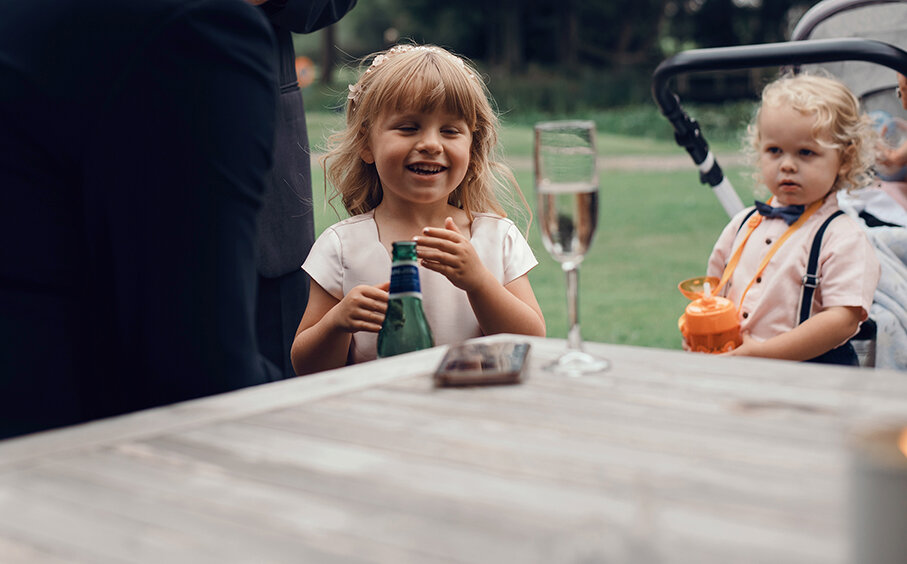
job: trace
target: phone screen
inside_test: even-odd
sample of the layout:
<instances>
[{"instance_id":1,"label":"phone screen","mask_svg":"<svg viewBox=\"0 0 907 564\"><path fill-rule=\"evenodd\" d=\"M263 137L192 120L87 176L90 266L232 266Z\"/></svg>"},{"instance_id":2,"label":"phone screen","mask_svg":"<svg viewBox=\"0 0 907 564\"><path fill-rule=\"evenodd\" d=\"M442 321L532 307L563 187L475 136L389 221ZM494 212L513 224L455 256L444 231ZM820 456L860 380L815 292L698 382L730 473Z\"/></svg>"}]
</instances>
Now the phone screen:
<instances>
[{"instance_id":1,"label":"phone screen","mask_svg":"<svg viewBox=\"0 0 907 564\"><path fill-rule=\"evenodd\" d=\"M516 384L522 380L522 370L528 355L529 343L506 342L488 343L472 343L466 342L450 348L438 367L434 376L435 385L439 387L508 384Z\"/></svg>"}]
</instances>

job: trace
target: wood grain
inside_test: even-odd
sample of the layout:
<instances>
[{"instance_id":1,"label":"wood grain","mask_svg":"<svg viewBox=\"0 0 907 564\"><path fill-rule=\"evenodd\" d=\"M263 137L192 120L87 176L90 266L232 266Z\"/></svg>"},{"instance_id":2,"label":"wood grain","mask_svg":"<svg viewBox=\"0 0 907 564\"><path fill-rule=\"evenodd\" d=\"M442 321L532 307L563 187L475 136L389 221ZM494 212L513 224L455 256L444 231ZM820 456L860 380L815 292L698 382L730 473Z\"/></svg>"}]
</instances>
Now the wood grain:
<instances>
[{"instance_id":1,"label":"wood grain","mask_svg":"<svg viewBox=\"0 0 907 564\"><path fill-rule=\"evenodd\" d=\"M589 350L612 360L610 372L578 379L551 375L541 368L565 346L561 340L527 339L533 345L526 381L517 386L435 389L429 376L444 352L441 348L0 443L0 562L436 562L833 563L847 562L850 545L847 523L848 437L856 427L897 422L907 411L907 379L904 374L753 359L737 359L589 343Z\"/></svg>"}]
</instances>

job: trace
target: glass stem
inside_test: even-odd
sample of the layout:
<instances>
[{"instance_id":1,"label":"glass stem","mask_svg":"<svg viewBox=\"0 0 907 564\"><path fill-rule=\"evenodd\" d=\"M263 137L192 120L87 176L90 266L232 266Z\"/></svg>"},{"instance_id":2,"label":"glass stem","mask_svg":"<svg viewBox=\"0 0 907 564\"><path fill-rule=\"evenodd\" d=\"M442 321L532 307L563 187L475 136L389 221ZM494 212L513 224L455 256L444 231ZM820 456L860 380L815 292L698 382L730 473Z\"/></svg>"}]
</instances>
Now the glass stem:
<instances>
[{"instance_id":1,"label":"glass stem","mask_svg":"<svg viewBox=\"0 0 907 564\"><path fill-rule=\"evenodd\" d=\"M568 348L572 350L582 350L582 341L579 323L578 306L578 266L575 264L564 264L563 267L566 274L567 284L568 327Z\"/></svg>"}]
</instances>

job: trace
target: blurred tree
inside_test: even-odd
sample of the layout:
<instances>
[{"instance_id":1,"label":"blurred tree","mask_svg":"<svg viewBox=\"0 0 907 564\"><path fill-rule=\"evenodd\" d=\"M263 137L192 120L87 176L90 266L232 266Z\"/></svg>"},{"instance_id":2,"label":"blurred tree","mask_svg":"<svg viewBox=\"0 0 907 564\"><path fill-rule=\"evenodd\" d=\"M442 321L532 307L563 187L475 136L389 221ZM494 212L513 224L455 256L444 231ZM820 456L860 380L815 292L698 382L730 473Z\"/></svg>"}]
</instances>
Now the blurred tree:
<instances>
[{"instance_id":1,"label":"blurred tree","mask_svg":"<svg viewBox=\"0 0 907 564\"><path fill-rule=\"evenodd\" d=\"M671 16L666 33L675 38L693 40L700 48L786 41L789 37L792 25L816 0L669 0L666 5Z\"/></svg>"},{"instance_id":2,"label":"blurred tree","mask_svg":"<svg viewBox=\"0 0 907 564\"><path fill-rule=\"evenodd\" d=\"M660 61L682 49L784 41L796 21L816 0L463 0L439 3L435 0L362 0L337 28L324 33L323 42L310 43L300 53L322 62L321 76L329 81L335 57L346 63L401 41L439 44L474 61L495 75L495 87L499 88L510 79L522 79L534 87L549 89L537 95L539 107L568 105L579 96L605 104L637 99L647 91L650 72ZM723 96L730 92L719 84L714 95ZM510 81L514 93L527 86ZM554 85L552 77L563 77Z\"/></svg>"},{"instance_id":3,"label":"blurred tree","mask_svg":"<svg viewBox=\"0 0 907 564\"><path fill-rule=\"evenodd\" d=\"M367 0L359 3L343 22L342 51L356 57L384 48L400 39L438 44L507 72L521 72L528 64L553 66L572 72L578 66L621 67L651 63L664 57L662 45L693 45L707 47L782 41L788 37L791 25L816 0L461 0L447 3L425 0Z\"/></svg>"},{"instance_id":4,"label":"blurred tree","mask_svg":"<svg viewBox=\"0 0 907 564\"><path fill-rule=\"evenodd\" d=\"M657 47L667 0L630 0L610 1L600 0L595 2L583 2L579 10L580 32L584 39L581 50L584 62L592 64L622 67L650 63L662 56Z\"/></svg>"},{"instance_id":5,"label":"blurred tree","mask_svg":"<svg viewBox=\"0 0 907 564\"><path fill-rule=\"evenodd\" d=\"M334 47L336 40L336 26L332 25L322 29L321 58L321 74L320 79L323 84L330 85L333 83L333 72L335 64L335 51Z\"/></svg>"}]
</instances>

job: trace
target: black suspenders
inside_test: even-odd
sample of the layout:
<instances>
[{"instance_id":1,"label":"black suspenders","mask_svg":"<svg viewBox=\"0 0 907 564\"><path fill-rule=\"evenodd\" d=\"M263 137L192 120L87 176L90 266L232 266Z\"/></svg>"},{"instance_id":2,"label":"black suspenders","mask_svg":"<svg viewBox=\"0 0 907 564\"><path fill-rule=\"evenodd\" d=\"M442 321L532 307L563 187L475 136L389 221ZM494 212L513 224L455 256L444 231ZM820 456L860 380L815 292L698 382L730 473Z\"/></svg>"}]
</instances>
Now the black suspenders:
<instances>
[{"instance_id":1,"label":"black suspenders","mask_svg":"<svg viewBox=\"0 0 907 564\"><path fill-rule=\"evenodd\" d=\"M807 273L802 277L803 286L803 290L801 298L799 318L798 324L801 324L810 317L812 304L812 298L821 278L817 274L819 257L823 236L830 222L840 215L844 214L843 210L838 210L825 220L816 233L814 237L807 265Z\"/></svg>"}]
</instances>

